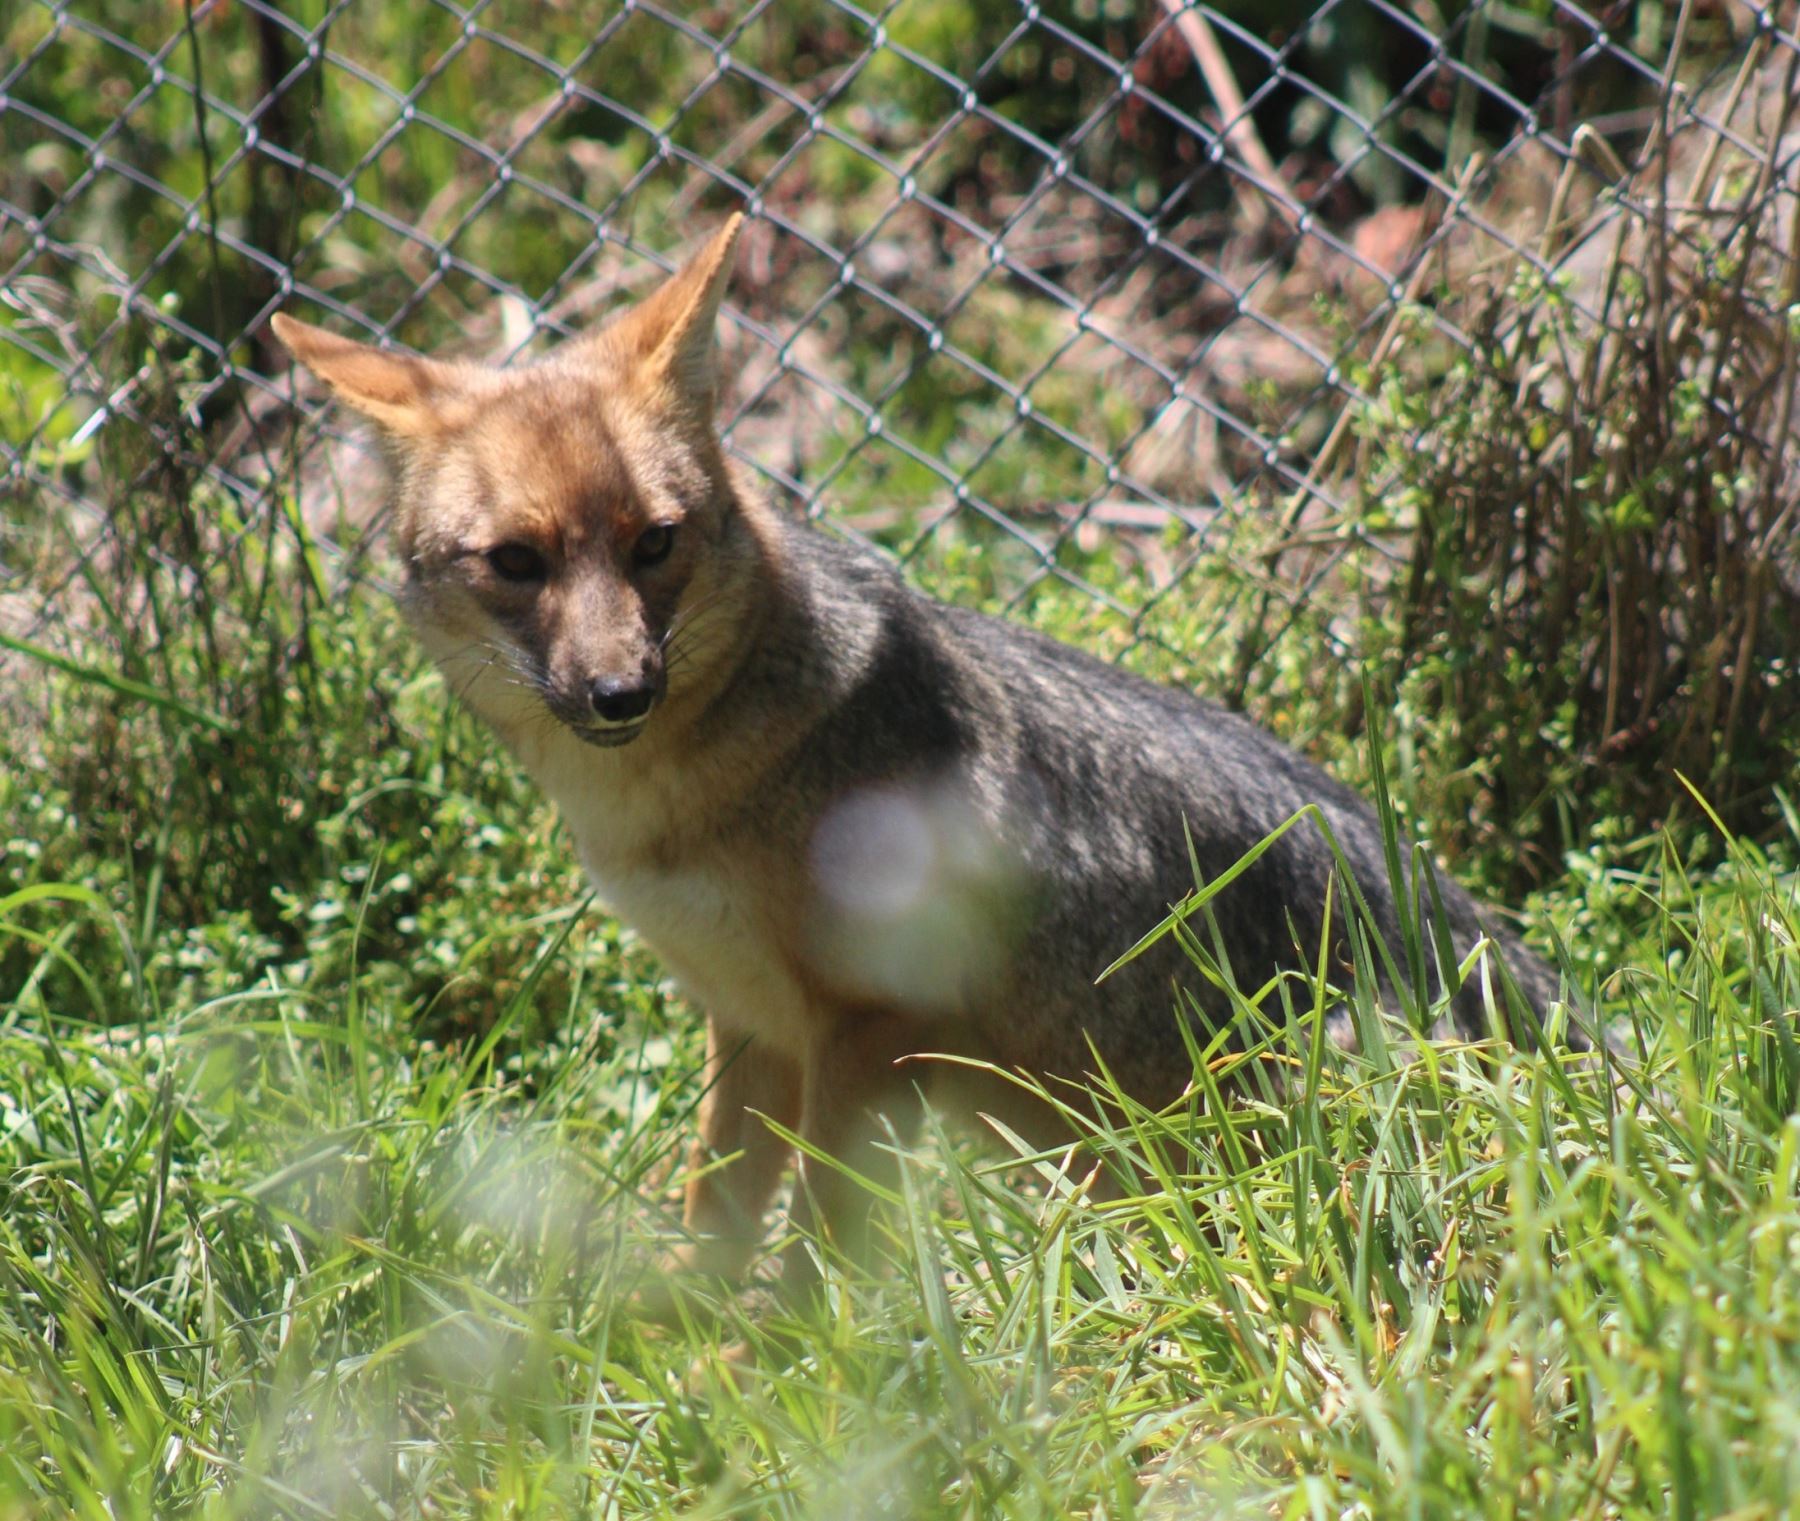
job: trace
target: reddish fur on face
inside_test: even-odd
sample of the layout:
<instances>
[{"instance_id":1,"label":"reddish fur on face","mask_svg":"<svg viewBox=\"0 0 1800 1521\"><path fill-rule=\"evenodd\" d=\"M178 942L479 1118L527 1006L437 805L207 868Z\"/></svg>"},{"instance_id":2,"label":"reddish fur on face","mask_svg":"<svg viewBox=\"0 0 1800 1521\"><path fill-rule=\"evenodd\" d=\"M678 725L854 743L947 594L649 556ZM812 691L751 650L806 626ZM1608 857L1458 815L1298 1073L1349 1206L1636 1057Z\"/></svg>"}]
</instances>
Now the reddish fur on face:
<instances>
[{"instance_id":1,"label":"reddish fur on face","mask_svg":"<svg viewBox=\"0 0 1800 1521\"><path fill-rule=\"evenodd\" d=\"M713 429L712 330L741 220L735 217L649 299L536 365L500 370L394 354L278 316L276 334L337 396L379 424L396 462L396 544L408 568L408 606L440 656L456 639L482 646L508 636L505 656L565 720L579 721L592 682L664 681L664 654L685 608L721 601L754 557L756 504L739 499ZM524 587L499 575L487 557L502 546L522 546L542 557L542 584ZM637 551L646 533L672 531L667 557L648 565ZM690 662L668 695L704 685L705 662Z\"/></svg>"}]
</instances>

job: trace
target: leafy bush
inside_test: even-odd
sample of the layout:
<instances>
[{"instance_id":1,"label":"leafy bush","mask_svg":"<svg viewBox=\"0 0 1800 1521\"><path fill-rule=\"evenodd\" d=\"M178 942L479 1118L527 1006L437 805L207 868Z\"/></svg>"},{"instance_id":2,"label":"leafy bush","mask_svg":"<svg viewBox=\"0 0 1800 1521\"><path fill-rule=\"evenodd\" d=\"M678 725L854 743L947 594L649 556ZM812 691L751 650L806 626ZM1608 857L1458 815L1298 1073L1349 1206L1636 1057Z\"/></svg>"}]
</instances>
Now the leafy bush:
<instances>
[{"instance_id":1,"label":"leafy bush","mask_svg":"<svg viewBox=\"0 0 1800 1521\"><path fill-rule=\"evenodd\" d=\"M1789 781L1800 744L1800 563L1792 552L1797 475L1790 449L1797 333L1783 269L1766 255L1781 200L1751 201L1696 249L1620 211L1601 227L1613 259L1594 276L1547 282L1522 263L1446 301L1469 344L1429 387L1398 366L1366 377L1376 401L1361 417L1364 528L1378 540L1400 533L1398 570L1364 577L1357 645L1369 672L1398 693L1401 730L1432 780L1427 810L1508 889L1548 879L1605 818L1702 820L1686 806L1678 776L1687 776L1736 828L1765 829L1777 821L1774 788Z\"/></svg>"}]
</instances>

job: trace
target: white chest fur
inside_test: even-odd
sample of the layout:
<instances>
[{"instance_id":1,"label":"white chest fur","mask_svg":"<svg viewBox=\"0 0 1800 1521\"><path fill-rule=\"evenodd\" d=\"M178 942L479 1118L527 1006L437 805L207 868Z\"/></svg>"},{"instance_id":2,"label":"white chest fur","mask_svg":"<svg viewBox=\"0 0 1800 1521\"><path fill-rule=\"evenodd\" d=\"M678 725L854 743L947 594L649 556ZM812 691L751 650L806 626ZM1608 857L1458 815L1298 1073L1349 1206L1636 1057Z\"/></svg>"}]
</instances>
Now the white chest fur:
<instances>
[{"instance_id":1,"label":"white chest fur","mask_svg":"<svg viewBox=\"0 0 1800 1521\"><path fill-rule=\"evenodd\" d=\"M806 994L779 953L764 914L765 903L748 882L729 873L705 870L635 867L622 871L607 869L603 852L598 859L578 841L583 864L600 897L656 951L684 992L723 1027L750 1034L799 1055L804 1049L808 1034Z\"/></svg>"},{"instance_id":2,"label":"white chest fur","mask_svg":"<svg viewBox=\"0 0 1800 1521\"><path fill-rule=\"evenodd\" d=\"M698 848L678 852L672 865L665 844L686 832L693 819L696 788L692 767L651 759L635 744L613 751L586 745L545 718L530 698L482 667L463 681L464 695L487 719L565 818L581 862L601 901L650 945L688 996L719 1024L800 1055L808 1039L807 995L781 954L770 908L770 885L757 879L755 868L723 851Z\"/></svg>"}]
</instances>

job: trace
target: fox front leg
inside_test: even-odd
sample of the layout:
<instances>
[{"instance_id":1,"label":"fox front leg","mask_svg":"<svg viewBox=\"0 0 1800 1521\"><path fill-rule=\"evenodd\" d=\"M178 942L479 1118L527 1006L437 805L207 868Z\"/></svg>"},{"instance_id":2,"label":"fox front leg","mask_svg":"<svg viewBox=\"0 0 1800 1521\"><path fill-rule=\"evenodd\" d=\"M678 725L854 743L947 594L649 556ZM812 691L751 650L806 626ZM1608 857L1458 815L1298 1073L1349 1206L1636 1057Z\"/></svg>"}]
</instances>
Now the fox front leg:
<instances>
[{"instance_id":1,"label":"fox front leg","mask_svg":"<svg viewBox=\"0 0 1800 1521\"><path fill-rule=\"evenodd\" d=\"M871 1214L878 1195L870 1188L898 1191L899 1164L893 1144L907 1145L918 1136L923 1116L918 1067L905 1059L931 1047L915 1021L882 1012L854 1010L832 1021L816 1038L804 1072L799 1134L806 1147L800 1159L791 1212L796 1238L785 1253L780 1289L784 1301L802 1309L819 1285L819 1270L811 1240L858 1266L866 1264L870 1253Z\"/></svg>"},{"instance_id":2,"label":"fox front leg","mask_svg":"<svg viewBox=\"0 0 1800 1521\"><path fill-rule=\"evenodd\" d=\"M802 1081L800 1064L761 1042L726 1029L710 1018L707 1027L706 1089L699 1108L699 1134L689 1150L683 1217L686 1239L663 1258L654 1281L638 1294L633 1307L642 1319L672 1319L679 1280L698 1276L735 1284L749 1265L761 1240L764 1216L792 1151L787 1141L768 1126L763 1115L791 1132L800 1128Z\"/></svg>"}]
</instances>

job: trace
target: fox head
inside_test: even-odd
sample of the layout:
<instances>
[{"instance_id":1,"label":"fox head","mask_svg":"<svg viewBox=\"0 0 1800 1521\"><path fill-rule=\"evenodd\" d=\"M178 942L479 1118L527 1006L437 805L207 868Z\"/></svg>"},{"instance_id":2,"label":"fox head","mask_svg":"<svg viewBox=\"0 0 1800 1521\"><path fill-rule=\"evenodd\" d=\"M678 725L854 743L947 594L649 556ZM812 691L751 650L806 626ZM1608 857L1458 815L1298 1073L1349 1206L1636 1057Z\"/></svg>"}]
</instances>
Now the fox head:
<instances>
[{"instance_id":1,"label":"fox head","mask_svg":"<svg viewBox=\"0 0 1800 1521\"><path fill-rule=\"evenodd\" d=\"M742 218L735 215L689 262L636 307L531 365L503 368L395 354L277 315L273 329L295 358L380 431L395 469L395 539L404 565L403 604L428 649L453 683L504 734L517 734L545 717L593 746L623 746L703 687L730 641L708 626L731 618L758 557L758 538L724 459L712 418L717 385L713 331Z\"/></svg>"}]
</instances>

